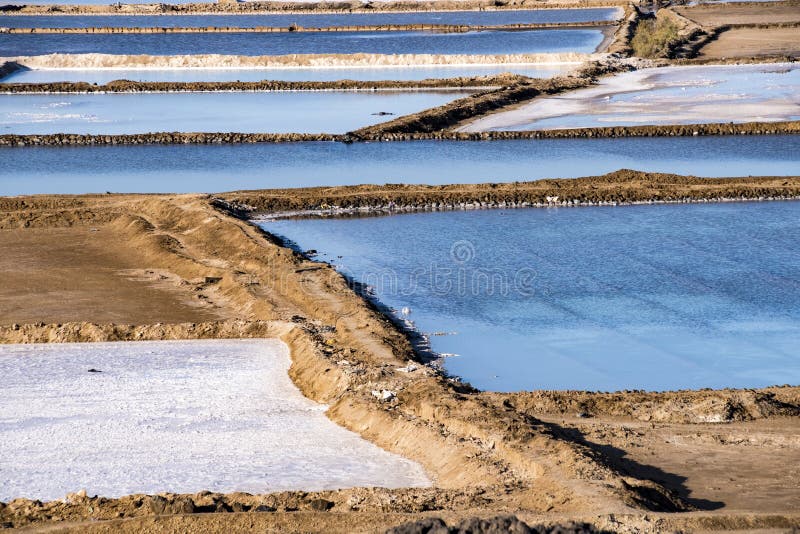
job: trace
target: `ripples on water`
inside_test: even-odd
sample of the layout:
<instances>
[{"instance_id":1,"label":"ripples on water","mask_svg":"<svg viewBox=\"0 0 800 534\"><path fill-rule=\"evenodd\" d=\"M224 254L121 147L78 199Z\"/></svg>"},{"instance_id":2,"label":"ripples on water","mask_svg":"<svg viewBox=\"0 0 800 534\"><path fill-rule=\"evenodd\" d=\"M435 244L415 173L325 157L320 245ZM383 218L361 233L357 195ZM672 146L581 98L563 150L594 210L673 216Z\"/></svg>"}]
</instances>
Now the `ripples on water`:
<instances>
[{"instance_id":1,"label":"ripples on water","mask_svg":"<svg viewBox=\"0 0 800 534\"><path fill-rule=\"evenodd\" d=\"M63 53L71 54L88 53L167 55L192 54L271 55L331 53L341 54L364 53L391 54L500 54L573 52L592 53L603 42L603 31L596 29L518 31L488 31L457 33L406 32L330 32L308 33L193 33L171 34L0 34L0 55L9 57Z\"/></svg>"},{"instance_id":2,"label":"ripples on water","mask_svg":"<svg viewBox=\"0 0 800 534\"><path fill-rule=\"evenodd\" d=\"M342 133L393 118L375 115L382 112L401 116L440 105L470 93L464 91L370 92L332 92L238 92L111 94L5 95L0 98L0 133L31 134L64 133L119 134L157 132L257 132Z\"/></svg>"},{"instance_id":3,"label":"ripples on water","mask_svg":"<svg viewBox=\"0 0 800 534\"><path fill-rule=\"evenodd\" d=\"M126 192L217 192L225 190L342 185L365 183L461 183L506 182L553 177L577 177L605 173L624 167L657 172L671 172L704 176L755 175L800 175L800 136L723 137L520 140L481 142L426 141L395 143L305 143L222 145L54 147L0 148L0 195L45 193Z\"/></svg>"},{"instance_id":4,"label":"ripples on water","mask_svg":"<svg viewBox=\"0 0 800 534\"><path fill-rule=\"evenodd\" d=\"M263 228L294 240L304 249L315 248L356 280L375 286L377 298L393 308L409 307L417 327L424 332L454 332L430 338L435 352L458 354L445 360L446 369L487 390L574 389L598 390L754 387L800 382L800 357L797 352L800 318L800 202L504 210L410 214L387 217L323 220L296 220L265 223Z\"/></svg>"}]
</instances>

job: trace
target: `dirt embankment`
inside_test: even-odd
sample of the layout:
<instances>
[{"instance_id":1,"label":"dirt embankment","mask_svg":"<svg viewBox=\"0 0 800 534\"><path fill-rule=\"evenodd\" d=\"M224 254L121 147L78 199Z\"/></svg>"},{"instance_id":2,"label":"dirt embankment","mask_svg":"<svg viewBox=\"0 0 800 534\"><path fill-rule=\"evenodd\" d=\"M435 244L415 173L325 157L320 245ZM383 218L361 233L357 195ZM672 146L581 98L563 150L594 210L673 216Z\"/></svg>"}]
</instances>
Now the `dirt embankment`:
<instances>
[{"instance_id":1,"label":"dirt embankment","mask_svg":"<svg viewBox=\"0 0 800 534\"><path fill-rule=\"evenodd\" d=\"M310 134L232 133L224 132L190 133L159 132L142 134L50 134L42 135L34 134L28 135L6 134L0 135L0 147L127 145L154 144L222 144L269 143L322 141L347 143L369 141L451 140L460 141L479 141L531 139L610 138L633 137L675 137L721 135L783 135L800 133L800 121L778 122L724 123L646 126L624 126L530 131L464 132L436 131L419 133L411 132L385 133L378 128L366 133L362 131L346 134Z\"/></svg>"},{"instance_id":2,"label":"dirt embankment","mask_svg":"<svg viewBox=\"0 0 800 534\"><path fill-rule=\"evenodd\" d=\"M572 443L548 427L422 365L412 372L399 371L415 356L407 339L349 288L347 281L327 265L311 261L279 245L259 229L218 209L219 204L204 196L128 196L102 195L90 197L37 197L9 199L3 206L5 221L0 240L36 228L64 225L90 229L90 224L72 214L73 210L95 210L97 219L109 219L117 237L128 246L114 250L132 264L128 268L187 281L203 278L213 285L216 305L232 322L222 326L211 324L125 326L125 314L114 324L91 324L83 322L11 324L0 331L0 341L46 341L53 342L118 339L173 338L212 335L239 335L265 328L249 324L261 320L289 325L281 337L292 349L291 377L307 397L330 404L329 416L336 422L387 449L420 462L435 481L436 489L395 493L375 492L376 498L351 498L352 493L339 493L326 508L334 511L395 512L491 510L495 513L522 509L530 512L594 510L622 513L645 509L684 510L686 505L656 484L620 473L587 447ZM142 502L111 500L72 506L21 501L0 507L0 519L18 526L38 521L81 518L70 514L92 514L101 518L141 513ZM371 391L392 391L396 396L384 401L374 397ZM80 311L83 300L76 298L73 306ZM92 269L87 258L83 269Z\"/></svg>"},{"instance_id":3,"label":"dirt embankment","mask_svg":"<svg viewBox=\"0 0 800 534\"><path fill-rule=\"evenodd\" d=\"M695 424L700 423L724 423L738 421L751 421L774 417L800 417L800 387L785 386L750 390L712 390L653 393L632 391L619 393L595 393L579 391L540 391L511 394L498 394L503 400L513 403L515 408L529 414L577 417L583 418L602 417L624 418L646 422Z\"/></svg>"},{"instance_id":4,"label":"dirt embankment","mask_svg":"<svg viewBox=\"0 0 800 534\"><path fill-rule=\"evenodd\" d=\"M88 232L101 220L124 245L109 251L138 272L152 271L177 281L200 280L213 287L214 305L227 320L167 324L131 323L123 311L115 322L60 321L19 323L10 316L0 332L2 342L47 342L271 336L281 337L292 349L291 377L307 397L330 404L329 417L382 447L420 462L432 477L436 487L422 490L349 490L334 492L290 492L269 495L211 494L124 497L120 499L89 498L80 494L47 504L23 499L0 505L0 522L10 527L72 520L74 528L100 531L183 530L241 532L257 528L291 532L326 529L332 532L375 531L407 521L411 514L432 513L453 522L470 516L514 512L529 523L581 517L602 528L628 532L675 528L789 527L800 525L789 509L773 515L758 515L759 509L674 516L668 512L711 509L704 502L687 498L685 485L654 482L641 458L635 469L602 445L601 428L589 441L563 423L545 419L544 415L568 411L583 402L594 416L629 406L632 420L642 420L649 408L653 419L664 411L690 409L695 417L718 414L717 402L740 403L748 415L777 421L790 408L766 409L778 402L796 405L796 391L784 388L744 392L677 392L671 396L621 393L618 409L614 398L576 392L563 394L564 402L546 394L510 396L478 392L423 365L408 373L406 366L415 356L407 339L384 317L352 291L346 280L326 264L312 261L284 247L242 218L230 204L202 195L99 195L91 196L45 196L0 199L0 247L28 232L62 228ZM649 191L743 188L797 187L799 179L713 180L624 172L591 179L543 181L544 187L564 191L602 187ZM331 190L370 204L381 189L364 186ZM449 188L393 187L430 203ZM450 194L465 190L479 200L501 186L491 184L482 186L449 186ZM221 197L236 202L274 198L277 192L224 193ZM108 259L87 249L82 269L103 268ZM322 190L286 190L284 196L327 198ZM371 391L392 390L397 396L384 401L375 398ZM505 184L508 195L534 184ZM77 312L86 311L84 298L71 301ZM38 282L32 282L26 291L36 293ZM31 263L22 263L15 268L25 270Z\"/></svg>"},{"instance_id":5,"label":"dirt embankment","mask_svg":"<svg viewBox=\"0 0 800 534\"><path fill-rule=\"evenodd\" d=\"M321 27L304 27L295 25L284 27L263 26L245 27L84 27L62 28L47 27L25 28L0 28L0 33L17 34L162 34L185 33L295 33L344 32L382 32L425 31L441 33L459 33L479 31L528 31L533 30L589 28L614 26L614 21L586 21L584 22L556 23L538 23L499 25L467 25L421 24L364 25Z\"/></svg>"},{"instance_id":6,"label":"dirt embankment","mask_svg":"<svg viewBox=\"0 0 800 534\"><path fill-rule=\"evenodd\" d=\"M604 176L573 179L549 179L527 182L435 186L417 185L367 185L233 192L219 196L242 214L278 213L310 211L329 212L335 214L337 210L369 210L380 212L432 209L436 210L502 207L507 208L515 207L645 202L694 201L733 199L795 198L800 196L800 177L748 178L703 178L622 170Z\"/></svg>"},{"instance_id":7,"label":"dirt embankment","mask_svg":"<svg viewBox=\"0 0 800 534\"><path fill-rule=\"evenodd\" d=\"M684 35L674 43L669 57L679 59L712 59L757 57L764 58L792 58L800 55L800 34L796 30L800 25L800 2L792 0L787 2L706 4L686 7L675 6L659 11L659 16L668 17L684 29Z\"/></svg>"},{"instance_id":8,"label":"dirt embankment","mask_svg":"<svg viewBox=\"0 0 800 534\"><path fill-rule=\"evenodd\" d=\"M233 81L211 82L148 82L124 80L116 80L100 85L83 82L16 83L8 83L0 86L0 93L120 93L157 92L202 92L225 91L325 91L360 90L364 91L402 89L467 88L488 88L520 83L531 80L525 76L508 73L496 75L469 77L443 78L432 78L420 80L391 80L369 81L354 80L320 81L286 81L268 80L247 82Z\"/></svg>"},{"instance_id":9,"label":"dirt embankment","mask_svg":"<svg viewBox=\"0 0 800 534\"><path fill-rule=\"evenodd\" d=\"M299 14L305 13L398 12L485 10L553 9L563 9L597 7L615 7L627 5L628 0L585 0L563 1L515 0L390 0L376 4L368 0L292 2L280 1L254 1L242 2L226 1L202 3L170 4L134 4L114 3L107 5L80 5L76 4L60 5L7 5L0 8L0 12L19 14L100 14L107 15L118 14L122 15L141 14L261 14L276 13Z\"/></svg>"}]
</instances>

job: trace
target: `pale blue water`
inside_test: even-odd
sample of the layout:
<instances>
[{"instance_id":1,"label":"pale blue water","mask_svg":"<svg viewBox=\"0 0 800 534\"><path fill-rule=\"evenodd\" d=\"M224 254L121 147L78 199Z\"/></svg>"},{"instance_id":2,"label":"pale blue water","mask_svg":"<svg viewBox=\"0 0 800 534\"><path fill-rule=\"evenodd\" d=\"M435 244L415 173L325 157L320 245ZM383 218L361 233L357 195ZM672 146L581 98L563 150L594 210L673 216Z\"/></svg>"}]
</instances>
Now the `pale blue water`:
<instances>
[{"instance_id":1,"label":"pale blue water","mask_svg":"<svg viewBox=\"0 0 800 534\"><path fill-rule=\"evenodd\" d=\"M281 132L342 133L371 124L388 121L393 117L373 115L382 111L402 115L441 105L469 93L462 91L445 90L409 92L388 91L370 92L265 92L184 93L15 95L0 95L0 133L31 134L64 133L93 134L116 134L158 132Z\"/></svg>"},{"instance_id":2,"label":"pale blue water","mask_svg":"<svg viewBox=\"0 0 800 534\"><path fill-rule=\"evenodd\" d=\"M145 54L154 55L207 54L245 55L249 56L328 53L342 54L363 53L390 54L506 54L529 53L593 52L603 42L603 33L598 28L530 31L490 31L455 33L409 32L345 32L285 33L133 34L0 34L0 56L12 57L58 53L100 53L130 55Z\"/></svg>"},{"instance_id":3,"label":"pale blue water","mask_svg":"<svg viewBox=\"0 0 800 534\"><path fill-rule=\"evenodd\" d=\"M800 384L800 202L775 202L586 208L532 209L427 213L367 218L280 221L262 224L267 231L293 239L302 249L315 248L353 279L371 285L382 303L397 309L407 306L419 331L452 333L430 338L436 352L458 354L445 360L446 370L485 390L577 389L607 391L630 389L663 390Z\"/></svg>"},{"instance_id":4,"label":"pale blue water","mask_svg":"<svg viewBox=\"0 0 800 534\"><path fill-rule=\"evenodd\" d=\"M473 66L422 66L367 68L282 68L260 69L186 69L140 70L97 69L85 70L59 70L55 69L18 71L0 81L0 90L2 83L39 83L69 81L78 81L101 84L120 79L136 81L181 82L208 81L253 81L270 80L293 81L330 81L346 79L355 80L420 80L428 78L439 78L483 76L510 72L536 78L547 78L563 73L575 65L565 65L561 70L557 67L547 68L522 65L475 65Z\"/></svg>"},{"instance_id":5,"label":"pale blue water","mask_svg":"<svg viewBox=\"0 0 800 534\"><path fill-rule=\"evenodd\" d=\"M384 13L232 15L188 15L126 16L122 15L106 16L64 16L54 15L34 16L0 15L0 27L26 28L37 27L60 28L95 27L288 27L294 24L308 28L336 27L358 25L427 24L469 25L500 25L534 23L583 22L617 19L622 12L615 8L592 8L584 9L503 10L499 11L406 12Z\"/></svg>"},{"instance_id":6,"label":"pale blue water","mask_svg":"<svg viewBox=\"0 0 800 534\"><path fill-rule=\"evenodd\" d=\"M520 130L650 124L689 124L693 123L792 120L800 120L800 66L788 63L781 64L725 66L699 66L646 69L633 73L626 73L605 81L600 86L559 96L547 101L540 101L529 109L539 109L536 120L525 120L525 112L518 117L508 114L508 123L492 129L507 130ZM569 102L569 107L552 107L549 103ZM639 83L629 86L626 80L641 79Z\"/></svg>"},{"instance_id":7,"label":"pale blue water","mask_svg":"<svg viewBox=\"0 0 800 534\"><path fill-rule=\"evenodd\" d=\"M505 182L553 177L576 177L607 173L623 167L656 172L671 172L715 177L737 175L800 175L800 136L723 137L530 140L478 142L433 141L346 144L327 142L277 144L141 146L48 147L0 148L0 195L48 193L125 192L214 192L242 189L298 187L368 183L427 183L431 184Z\"/></svg>"}]
</instances>

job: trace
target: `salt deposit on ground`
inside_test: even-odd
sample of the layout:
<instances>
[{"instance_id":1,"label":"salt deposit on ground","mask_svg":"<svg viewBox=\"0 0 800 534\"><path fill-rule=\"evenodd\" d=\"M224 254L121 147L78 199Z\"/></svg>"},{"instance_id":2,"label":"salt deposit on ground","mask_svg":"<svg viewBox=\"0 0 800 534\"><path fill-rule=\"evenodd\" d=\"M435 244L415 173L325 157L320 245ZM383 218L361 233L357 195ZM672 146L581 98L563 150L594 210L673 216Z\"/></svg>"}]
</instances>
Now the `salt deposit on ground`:
<instances>
[{"instance_id":1,"label":"salt deposit on ground","mask_svg":"<svg viewBox=\"0 0 800 534\"><path fill-rule=\"evenodd\" d=\"M404 487L429 485L421 466L383 450L331 422L324 414L326 407L304 397L286 374L290 363L288 347L278 340L206 340L32 345L0 345L0 394L3 400L0 427L0 502L19 497L53 500L80 489L104 496L159 492L238 491L257 493L285 490L314 490L363 486Z\"/></svg>"},{"instance_id":2,"label":"salt deposit on ground","mask_svg":"<svg viewBox=\"0 0 800 534\"><path fill-rule=\"evenodd\" d=\"M480 118L463 127L461 131L524 130L639 125L796 120L800 115L800 67L792 64L771 64L765 65L713 66L686 66L639 70L604 79L596 86L546 98L536 99L519 107Z\"/></svg>"}]
</instances>

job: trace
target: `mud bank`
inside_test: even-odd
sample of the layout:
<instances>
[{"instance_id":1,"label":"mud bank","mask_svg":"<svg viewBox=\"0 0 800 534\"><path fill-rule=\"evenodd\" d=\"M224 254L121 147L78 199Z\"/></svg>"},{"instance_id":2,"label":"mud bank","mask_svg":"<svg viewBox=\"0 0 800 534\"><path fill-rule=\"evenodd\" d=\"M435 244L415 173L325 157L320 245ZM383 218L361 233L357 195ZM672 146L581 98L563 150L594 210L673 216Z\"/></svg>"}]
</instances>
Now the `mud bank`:
<instances>
[{"instance_id":1,"label":"mud bank","mask_svg":"<svg viewBox=\"0 0 800 534\"><path fill-rule=\"evenodd\" d=\"M486 141L499 140L643 137L681 137L723 135L783 135L800 133L800 121L770 122L648 126L625 126L552 130L468 133L447 131L387 133L379 131L365 133L359 130L348 134L254 133L204 132L192 133L159 132L142 134L89 135L77 134L21 135L9 134L0 135L0 147L130 145L153 144L219 144L274 143L317 141L341 142L345 143L378 141L382 142L424 140Z\"/></svg>"},{"instance_id":2,"label":"mud bank","mask_svg":"<svg viewBox=\"0 0 800 534\"><path fill-rule=\"evenodd\" d=\"M0 328L1 342L48 342L279 336L290 347L293 361L290 374L305 396L331 404L330 419L391 451L421 462L434 477L436 488L389 490L357 489L315 493L295 492L265 495L199 493L191 495L134 496L112 499L74 494L64 500L45 503L21 499L0 505L0 521L11 528L30 525L44 529L65 519L75 531L166 531L245 532L258 528L288 532L382 530L408 521L411 514L435 514L455 523L466 517L516 513L530 525L575 519L618 532L688 529L789 528L800 526L800 519L792 509L768 514L755 509L671 514L707 505L690 503L683 493L649 479L653 476L619 461L601 438L584 439L558 422L548 422L535 415L535 402L478 392L417 362L409 344L387 319L354 293L345 279L324 263L312 261L279 245L271 236L241 219L244 200L271 199L278 191L253 191L218 195L224 202L204 195L105 195L0 198L0 240L35 230L46 232L63 226L90 235L100 219L113 226L124 246L118 248L132 269L148 269L187 281L200 278L215 287L217 304L231 318L223 321L165 324L125 324L125 314L115 323L64 322L12 324ZM606 186L611 194L627 190L645 192L667 190L739 187L797 190L800 178L713 180L625 171L601 177L520 184L433 187L391 186L432 202L438 190L484 196L497 188L508 193L537 184L560 191L575 188L587 192ZM363 186L330 190L361 198L360 203L372 205L383 188ZM679 391L675 398L700 407L712 393ZM792 389L774 388L760 392L787 404L794 403ZM312 195L317 203L328 194L321 190L286 190L286 197ZM763 410L756 414L780 425L782 411ZM85 255L86 269L103 266L100 256ZM587 394L565 392L562 398L585 403ZM382 400L371 392L391 391L394 396ZM653 396L654 412L668 406ZM600 396L592 409L599 415L604 406ZM716 405L709 405L708 417L720 413ZM74 300L74 309L84 310L81 298ZM697 454L687 450L682 459L694 458ZM562 412L574 409L565 401ZM692 426L693 433L710 431ZM646 416L644 406L634 416Z\"/></svg>"},{"instance_id":3,"label":"mud bank","mask_svg":"<svg viewBox=\"0 0 800 534\"><path fill-rule=\"evenodd\" d=\"M309 13L394 12L492 10L549 9L575 9L597 7L612 7L625 6L629 2L622 0L584 0L543 2L539 0L428 0L417 1L390 0L377 4L367 1L352 0L339 2L333 1L314 1L310 2L272 1L225 2L186 4L122 4L96 5L40 5L10 4L0 8L0 12L19 14L101 14L105 15L118 14L128 15L135 14L210 14Z\"/></svg>"},{"instance_id":4,"label":"mud bank","mask_svg":"<svg viewBox=\"0 0 800 534\"><path fill-rule=\"evenodd\" d=\"M604 176L574 179L555 179L499 184L431 186L401 185L372 185L234 192L219 195L230 207L242 216L255 216L263 214L284 215L300 212L312 212L324 214L371 212L380 213L426 210L502 208L522 207L672 202L777 199L792 199L800 196L800 177L750 178L702 178L621 170Z\"/></svg>"},{"instance_id":5,"label":"mud bank","mask_svg":"<svg viewBox=\"0 0 800 534\"><path fill-rule=\"evenodd\" d=\"M389 80L369 81L351 80L304 82L278 81L267 80L256 82L146 82L123 80L117 80L101 85L84 82L25 83L10 83L0 86L0 93L24 94L43 93L129 93L152 92L281 91L324 91L453 88L490 88L522 83L531 80L525 76L510 74L484 76L449 78L430 78L422 80Z\"/></svg>"},{"instance_id":6,"label":"mud bank","mask_svg":"<svg viewBox=\"0 0 800 534\"><path fill-rule=\"evenodd\" d=\"M640 392L610 393L594 393L574 391L540 391L498 395L505 401L513 403L518 410L528 413L574 416L579 413L581 418L602 417L617 417L647 422L693 424L706 423L722 423L736 421L751 421L773 417L800 417L800 388L785 386L750 390L713 390L658 393Z\"/></svg>"},{"instance_id":7,"label":"mud bank","mask_svg":"<svg viewBox=\"0 0 800 534\"><path fill-rule=\"evenodd\" d=\"M621 513L642 509L688 509L686 505L647 481L635 480L614 471L582 447L574 447L546 428L501 406L484 402L478 393L423 365L407 366L415 356L407 339L384 317L352 291L343 278L327 265L313 262L281 246L255 226L230 215L223 205L204 196L101 195L81 197L34 197L9 199L2 204L12 233L67 223L88 230L93 224L87 217L75 218L71 212L90 210L107 219L129 246L131 267L169 273L179 279L190 280L202 276L213 280L220 307L231 311L233 321L222 324L145 325L125 326L120 324L94 325L82 322L55 324L11 324L0 331L0 341L53 341L162 338L175 339L200 331L203 335L216 336L218 332L242 333L267 331L272 327L254 321L280 322L288 328L278 336L290 347L293 361L289 376L307 397L330 404L329 418L388 450L420 462L437 485L429 493L412 490L385 502L383 509L341 493L344 510L404 510L467 509L484 506L497 511L523 508L535 511L600 507ZM33 512L12 513L19 506L0 506L0 514L11 514L16 525L28 523ZM40 504L28 502L20 508L43 510ZM391 392L390 396L374 395L371 391Z\"/></svg>"},{"instance_id":8,"label":"mud bank","mask_svg":"<svg viewBox=\"0 0 800 534\"><path fill-rule=\"evenodd\" d=\"M304 27L295 25L284 27L259 26L253 27L102 27L56 28L41 27L35 28L0 28L0 33L13 34L147 34L154 33L161 34L184 33L289 33L358 32L424 31L442 33L460 33L480 31L523 31L553 29L573 29L615 26L613 21L588 21L569 23L540 23L497 25L461 25L427 24L402 24L371 26Z\"/></svg>"}]
</instances>

